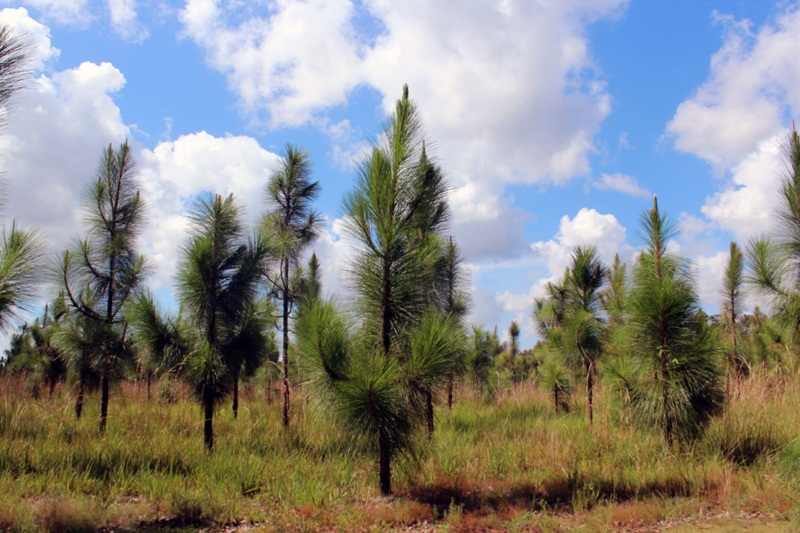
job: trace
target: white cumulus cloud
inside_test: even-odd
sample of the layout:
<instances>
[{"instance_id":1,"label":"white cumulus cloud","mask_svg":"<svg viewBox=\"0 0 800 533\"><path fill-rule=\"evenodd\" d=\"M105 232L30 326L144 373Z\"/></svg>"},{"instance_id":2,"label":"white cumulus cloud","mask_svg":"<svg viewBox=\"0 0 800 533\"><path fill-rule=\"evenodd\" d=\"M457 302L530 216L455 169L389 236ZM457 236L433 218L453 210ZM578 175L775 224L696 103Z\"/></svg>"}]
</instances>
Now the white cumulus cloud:
<instances>
[{"instance_id":1,"label":"white cumulus cloud","mask_svg":"<svg viewBox=\"0 0 800 533\"><path fill-rule=\"evenodd\" d=\"M583 208L571 219L566 215L561 218L559 230L552 240L536 242L530 245L536 256L546 264L552 280L561 277L569 264L573 249L577 246L595 246L601 259L607 264L612 264L615 254L619 253L623 262L631 255L632 250L626 243L626 230L612 214L602 214L593 209Z\"/></svg>"},{"instance_id":2,"label":"white cumulus cloud","mask_svg":"<svg viewBox=\"0 0 800 533\"><path fill-rule=\"evenodd\" d=\"M251 15L237 25L225 18L243 4L235 1L188 0L180 15L186 35L206 50L210 65L226 75L230 86L238 95L245 109L250 112L267 110L269 124L296 126L310 120L315 112L346 101L347 93L363 80L360 75L359 45L353 37L350 22L354 8L349 0L284 1L274 5L274 11L261 15Z\"/></svg>"},{"instance_id":3,"label":"white cumulus cloud","mask_svg":"<svg viewBox=\"0 0 800 533\"><path fill-rule=\"evenodd\" d=\"M122 143L130 132L112 98L126 83L121 72L109 63L83 63L76 68L40 76L32 87L21 92L12 107L7 127L2 137L2 165L8 185L8 213L27 225L36 225L46 233L55 249L63 249L80 231L81 192L95 173L97 162L105 145Z\"/></svg>"},{"instance_id":4,"label":"white cumulus cloud","mask_svg":"<svg viewBox=\"0 0 800 533\"><path fill-rule=\"evenodd\" d=\"M751 237L768 233L773 229L774 213L778 206L781 179L787 171L785 154L783 148L786 144L786 133L776 135L762 142L755 151L749 154L732 169L731 176L724 189L707 198L701 209L702 213L716 226L729 232L741 243L745 243Z\"/></svg>"},{"instance_id":5,"label":"white cumulus cloud","mask_svg":"<svg viewBox=\"0 0 800 533\"><path fill-rule=\"evenodd\" d=\"M509 213L502 188L509 183L563 182L589 173L588 157L595 150L593 138L611 109L611 99L590 54L585 27L600 18L616 16L625 7L626 0L539 2L511 0L500 3L466 3L453 0L391 2L387 0L281 1L261 8L233 0L187 0L180 15L185 35L204 50L209 64L224 75L249 116L272 126L294 126L310 122L328 124L320 118L337 106L346 105L351 92L362 85L379 91L385 112L390 110L404 83L409 83L412 98L418 102L431 140L448 139L437 152L453 184L452 199L456 234L475 234L476 230L500 236L491 247L464 248L475 259L519 255L524 250L521 213ZM359 151L335 148L346 156Z\"/></svg>"},{"instance_id":6,"label":"white cumulus cloud","mask_svg":"<svg viewBox=\"0 0 800 533\"><path fill-rule=\"evenodd\" d=\"M549 241L540 241L529 244L534 256L525 259L526 269L537 269L535 280L525 291L506 290L495 295L496 302L507 313L513 313L519 316L529 317L532 310L534 298L544 296L547 283L561 279L571 260L573 251L576 246L595 246L602 261L608 266L612 263L615 255L619 253L622 261L629 260L633 250L626 242L626 228L620 224L614 215L600 213L593 209L582 208L573 219L566 215L561 219L558 232ZM525 318L526 327L530 327L529 318Z\"/></svg>"},{"instance_id":7,"label":"white cumulus cloud","mask_svg":"<svg viewBox=\"0 0 800 533\"><path fill-rule=\"evenodd\" d=\"M0 24L4 24L13 30L16 35L28 41L32 50L30 67L35 73L45 68L47 62L59 55L60 51L51 44L49 28L33 19L25 8L7 8L0 11Z\"/></svg>"},{"instance_id":8,"label":"white cumulus cloud","mask_svg":"<svg viewBox=\"0 0 800 533\"><path fill-rule=\"evenodd\" d=\"M0 4L19 6L21 4L35 9L40 16L46 20L56 23L80 27L85 27L93 18L89 8L89 0L27 0L23 2L12 0L1 0Z\"/></svg>"},{"instance_id":9,"label":"white cumulus cloud","mask_svg":"<svg viewBox=\"0 0 800 533\"><path fill-rule=\"evenodd\" d=\"M337 297L346 306L354 296L350 286L349 272L356 255L357 249L344 227L346 221L342 218L336 218L322 231L320 237L308 247L306 254L308 258L312 252L316 253L321 265L321 280L325 298Z\"/></svg>"},{"instance_id":10,"label":"white cumulus cloud","mask_svg":"<svg viewBox=\"0 0 800 533\"><path fill-rule=\"evenodd\" d=\"M718 313L722 299L722 286L724 270L729 259L729 252L718 252L712 255L698 256L694 258L692 264L694 277L697 283L698 292L701 308L709 314Z\"/></svg>"},{"instance_id":11,"label":"white cumulus cloud","mask_svg":"<svg viewBox=\"0 0 800 533\"><path fill-rule=\"evenodd\" d=\"M108 5L111 24L115 31L124 39L134 42L140 42L146 39L149 34L148 30L142 25L138 18L137 11L137 0L108 0Z\"/></svg>"},{"instance_id":12,"label":"white cumulus cloud","mask_svg":"<svg viewBox=\"0 0 800 533\"><path fill-rule=\"evenodd\" d=\"M251 227L258 223L265 208L265 187L270 174L279 161L279 156L261 148L254 138L243 136L215 137L203 131L179 137L173 141L160 142L153 150L144 149L140 156L140 177L144 197L149 206L146 233L143 240L146 244L145 251L155 269L154 286L161 287L169 284L173 278L182 243L186 240L187 221L185 217L188 206L202 193L227 195L232 194L243 211L245 221Z\"/></svg>"},{"instance_id":13,"label":"white cumulus cloud","mask_svg":"<svg viewBox=\"0 0 800 533\"><path fill-rule=\"evenodd\" d=\"M599 178L590 181L590 186L599 190L608 191L614 191L633 196L647 197L653 193L640 186L636 178L632 176L620 173L614 173L612 174L601 174Z\"/></svg>"},{"instance_id":14,"label":"white cumulus cloud","mask_svg":"<svg viewBox=\"0 0 800 533\"><path fill-rule=\"evenodd\" d=\"M93 179L103 150L110 144L117 146L131 136L131 128L125 123L115 99L125 85L125 76L111 63L85 63L75 68L41 75L28 88L20 92L10 111L8 124L0 139L0 159L7 184L6 215L18 219L24 226L36 226L49 238L51 252L58 252L70 245L74 238L85 238L86 232L82 220L82 192ZM255 224L264 209L264 186L279 157L261 147L254 138L243 136L216 137L204 132L198 132L142 150L136 146L137 175L147 207L146 226L140 242L154 269L153 287L159 289L171 282L180 247L185 237L187 206L202 192L234 194L242 207L248 224ZM30 19L24 9L0 11L0 15L35 34L42 59L53 55L48 29Z\"/></svg>"},{"instance_id":15,"label":"white cumulus cloud","mask_svg":"<svg viewBox=\"0 0 800 533\"><path fill-rule=\"evenodd\" d=\"M738 21L728 16L716 15L716 19L725 29L723 46L711 59L709 78L698 89L693 97L679 105L673 118L667 126L667 134L673 138L677 149L694 154L722 168L729 168L757 149L758 145L788 126L787 119L800 113L800 64L797 60L797 36L800 32L800 10L793 6L777 18L773 24L768 24L755 31L748 20Z\"/></svg>"},{"instance_id":16,"label":"white cumulus cloud","mask_svg":"<svg viewBox=\"0 0 800 533\"><path fill-rule=\"evenodd\" d=\"M750 238L774 232L775 212L779 202L781 179L788 173L784 149L792 118L800 113L800 64L796 61L800 19L800 9L794 2L771 21L756 29L750 20L737 20L730 16L714 13L715 20L723 29L723 44L711 59L709 76L692 97L679 105L666 130L666 135L673 139L676 148L708 161L722 178L719 190L707 197L701 209L704 218L684 216L682 222L688 235L683 242L694 254L703 307L718 308L720 281L728 251L713 253L714 246L708 239L714 236L713 230L724 230L743 247Z\"/></svg>"},{"instance_id":17,"label":"white cumulus cloud","mask_svg":"<svg viewBox=\"0 0 800 533\"><path fill-rule=\"evenodd\" d=\"M136 0L25 0L18 1L7 0L0 0L0 5L22 6L33 11L38 19L53 25L65 26L84 30L99 25L113 29L122 39L132 42L143 42L149 35L149 31L139 18L140 2ZM146 7L156 6L156 17L163 17L165 13L170 11L168 4L159 0L158 2L146 2Z\"/></svg>"}]
</instances>

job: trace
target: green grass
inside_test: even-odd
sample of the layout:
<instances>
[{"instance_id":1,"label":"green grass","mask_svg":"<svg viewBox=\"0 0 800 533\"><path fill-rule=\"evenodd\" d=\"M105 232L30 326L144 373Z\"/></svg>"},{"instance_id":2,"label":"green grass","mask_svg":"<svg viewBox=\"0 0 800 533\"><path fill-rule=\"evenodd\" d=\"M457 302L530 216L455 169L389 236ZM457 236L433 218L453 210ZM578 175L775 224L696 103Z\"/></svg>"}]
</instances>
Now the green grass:
<instances>
[{"instance_id":1,"label":"green grass","mask_svg":"<svg viewBox=\"0 0 800 533\"><path fill-rule=\"evenodd\" d=\"M22 384L8 379L0 384L0 531L92 531L104 526L119 530L183 530L251 522L264 531L381 530L406 527L426 521L443 531L565 529L582 525L598 530L650 524L693 523L714 515L762 517L761 527L793 526L800 485L800 427L795 420L800 408L800 388L796 381L755 378L745 383L725 415L714 421L703 440L670 453L660 435L622 426L602 386L598 388L594 428L586 425L583 399L577 394L569 414L554 414L549 395L526 383L488 403L463 388L451 413L439 407L437 429L432 442L421 436L416 456L396 461L393 498L380 498L374 458L364 450L353 449L325 413L317 412L297 394L293 408L294 426L288 433L281 427L279 402L268 406L260 388L245 389L238 419L233 421L228 403L215 414L215 450L209 454L203 449L200 407L182 390L174 403L146 402L143 390L125 383L113 391L107 434L97 433L98 398L89 396L82 420L75 420L70 389L62 386L52 400L24 398Z\"/></svg>"}]
</instances>

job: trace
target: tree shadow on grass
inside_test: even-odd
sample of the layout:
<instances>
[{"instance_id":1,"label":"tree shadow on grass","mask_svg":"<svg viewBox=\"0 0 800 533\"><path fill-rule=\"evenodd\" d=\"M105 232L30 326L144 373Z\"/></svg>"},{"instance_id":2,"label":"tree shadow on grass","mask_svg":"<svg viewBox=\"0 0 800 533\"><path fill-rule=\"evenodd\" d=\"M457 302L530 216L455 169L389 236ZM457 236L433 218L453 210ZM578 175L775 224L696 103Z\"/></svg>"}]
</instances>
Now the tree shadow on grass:
<instances>
[{"instance_id":1,"label":"tree shadow on grass","mask_svg":"<svg viewBox=\"0 0 800 533\"><path fill-rule=\"evenodd\" d=\"M571 512L577 509L589 509L602 502L621 503L633 499L689 497L699 492L716 488L713 483L700 489L684 477L670 477L636 485L622 483L607 479L589 479L579 474L567 472L561 475L548 478L538 483L524 482L510 482L503 480L486 480L477 482L454 477L441 477L431 484L411 484L401 495L415 501L431 505L439 517L454 505L466 512L490 513L510 508Z\"/></svg>"}]
</instances>

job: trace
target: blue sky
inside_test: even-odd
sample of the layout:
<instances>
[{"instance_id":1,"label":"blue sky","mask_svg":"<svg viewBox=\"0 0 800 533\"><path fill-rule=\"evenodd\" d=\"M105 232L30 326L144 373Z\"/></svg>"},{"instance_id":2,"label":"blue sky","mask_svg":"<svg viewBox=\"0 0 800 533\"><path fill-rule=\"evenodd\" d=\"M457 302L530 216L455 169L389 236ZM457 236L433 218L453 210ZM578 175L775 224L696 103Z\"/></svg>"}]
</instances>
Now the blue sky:
<instances>
[{"instance_id":1,"label":"blue sky","mask_svg":"<svg viewBox=\"0 0 800 533\"><path fill-rule=\"evenodd\" d=\"M420 107L433 151L451 180L452 232L467 257L473 296L472 320L505 330L512 319L521 321L524 345L533 344L532 303L546 282L561 275L575 244L595 244L607 262L617 253L629 262L639 245L638 220L655 195L683 230L674 248L694 260L703 308L716 312L727 244L770 231L776 186L784 168L780 147L800 107L800 7L796 2L752 0L450 0L393 2L389 0L185 0L44 0L0 2L0 20L29 35L36 46L35 78L14 102L0 145L7 186L6 219L41 228L55 252L82 234L79 198L104 146L129 139L135 146L142 189L149 206L149 223L141 244L154 269L151 285L167 302L185 226L185 205L202 191L236 194L253 222L264 209L263 187L286 142L309 148L323 191L318 207L327 217L326 232L314 247L322 262L326 291L341 295L347 290L346 269L351 248L341 230L341 197L353 184L354 167L406 82Z\"/></svg>"}]
</instances>

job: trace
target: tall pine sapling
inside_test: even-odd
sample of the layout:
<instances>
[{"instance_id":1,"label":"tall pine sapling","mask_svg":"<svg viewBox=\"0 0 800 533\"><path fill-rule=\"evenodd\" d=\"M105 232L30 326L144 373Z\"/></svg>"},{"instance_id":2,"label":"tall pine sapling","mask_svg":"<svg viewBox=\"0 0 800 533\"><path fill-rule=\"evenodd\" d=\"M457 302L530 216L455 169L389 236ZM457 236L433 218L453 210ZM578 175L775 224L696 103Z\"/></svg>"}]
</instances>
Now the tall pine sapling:
<instances>
[{"instance_id":1,"label":"tall pine sapling","mask_svg":"<svg viewBox=\"0 0 800 533\"><path fill-rule=\"evenodd\" d=\"M292 282L293 273L297 266L298 257L307 246L317 238L320 230L320 217L312 208L313 201L319 196L321 189L318 181L311 181L311 164L309 152L287 144L284 155L278 168L272 173L267 188L267 198L270 210L264 218L263 227L278 258L278 269L268 275L270 288L281 303L281 320L282 344L283 426L288 429L290 422L290 395L289 372L290 335L290 321L296 296Z\"/></svg>"},{"instance_id":2,"label":"tall pine sapling","mask_svg":"<svg viewBox=\"0 0 800 533\"><path fill-rule=\"evenodd\" d=\"M65 292L73 309L103 327L100 365L101 383L101 401L99 427L102 433L105 429L108 415L109 383L121 360L114 347L124 346L126 329L123 309L141 285L145 274L145 258L136 251L136 240L142 228L144 204L138 191L132 150L126 141L116 150L110 145L104 152L98 165L96 180L87 188L84 199L84 208L89 237L79 243L71 250L65 251L61 259L60 272Z\"/></svg>"}]
</instances>

